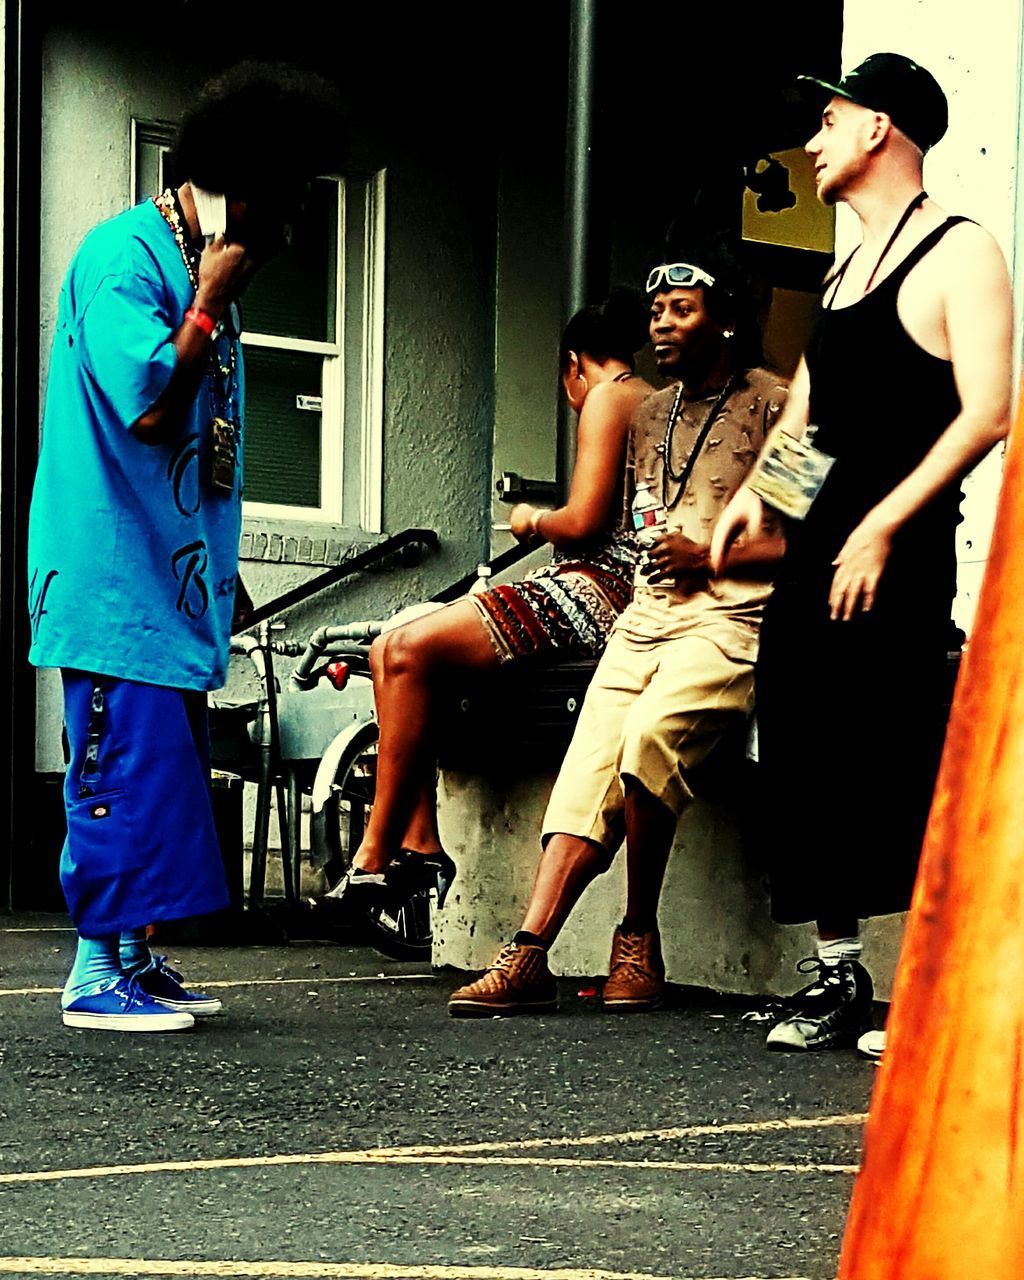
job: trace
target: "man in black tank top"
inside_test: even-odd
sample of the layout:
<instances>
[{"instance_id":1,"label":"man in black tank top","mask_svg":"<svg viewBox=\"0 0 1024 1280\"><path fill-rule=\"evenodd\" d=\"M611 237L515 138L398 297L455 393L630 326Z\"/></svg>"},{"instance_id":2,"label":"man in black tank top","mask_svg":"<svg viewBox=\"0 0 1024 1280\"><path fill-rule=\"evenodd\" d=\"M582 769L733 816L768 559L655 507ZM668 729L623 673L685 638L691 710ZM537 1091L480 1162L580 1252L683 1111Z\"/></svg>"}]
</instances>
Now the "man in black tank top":
<instances>
[{"instance_id":1,"label":"man in black tank top","mask_svg":"<svg viewBox=\"0 0 1024 1280\"><path fill-rule=\"evenodd\" d=\"M960 480L1008 431L1011 399L1012 300L1007 270L996 241L973 222L947 216L922 190L922 156L946 132L946 99L930 73L900 54L875 54L835 85L812 81L828 95L820 130L804 148L814 162L818 196L825 204L847 203L861 220L862 242L825 281L821 313L777 430L807 440L834 461L804 520L787 520L787 554L762 626L756 692L773 917L781 923L817 923L816 979L793 998L793 1012L767 1036L771 1049L808 1050L858 1041L865 1052L880 1054L884 1033L869 1032L873 994L870 976L860 963L859 920L908 908L944 734L951 604L956 587L954 529L959 520ZM739 533L756 534L764 517L763 500L744 485L725 511L711 543L716 564Z\"/></svg>"}]
</instances>

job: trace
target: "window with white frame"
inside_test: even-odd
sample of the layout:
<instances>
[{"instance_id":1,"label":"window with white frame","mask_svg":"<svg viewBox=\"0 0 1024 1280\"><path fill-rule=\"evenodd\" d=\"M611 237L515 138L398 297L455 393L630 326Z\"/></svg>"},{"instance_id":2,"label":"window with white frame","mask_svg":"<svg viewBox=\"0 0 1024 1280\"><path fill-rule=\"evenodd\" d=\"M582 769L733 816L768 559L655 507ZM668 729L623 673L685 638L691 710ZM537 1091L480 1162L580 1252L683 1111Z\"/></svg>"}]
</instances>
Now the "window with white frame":
<instances>
[{"instance_id":1,"label":"window with white frame","mask_svg":"<svg viewBox=\"0 0 1024 1280\"><path fill-rule=\"evenodd\" d=\"M307 209L287 251L260 269L241 300L245 373L245 516L259 519L313 522L379 533L381 526L383 379L383 279L384 171L365 175L318 179L312 184ZM173 133L173 125L133 121L133 189L138 200L164 189L164 161Z\"/></svg>"}]
</instances>

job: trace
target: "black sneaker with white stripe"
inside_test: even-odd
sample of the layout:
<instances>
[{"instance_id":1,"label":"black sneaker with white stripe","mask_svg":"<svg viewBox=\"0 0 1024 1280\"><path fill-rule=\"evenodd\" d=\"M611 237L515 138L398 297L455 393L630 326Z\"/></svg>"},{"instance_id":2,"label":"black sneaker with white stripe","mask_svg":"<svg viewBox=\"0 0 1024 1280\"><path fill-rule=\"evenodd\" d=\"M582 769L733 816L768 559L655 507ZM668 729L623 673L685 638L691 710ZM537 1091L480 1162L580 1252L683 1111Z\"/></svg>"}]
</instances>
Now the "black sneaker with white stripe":
<instances>
[{"instance_id":1,"label":"black sneaker with white stripe","mask_svg":"<svg viewBox=\"0 0 1024 1280\"><path fill-rule=\"evenodd\" d=\"M815 981L795 994L789 1002L793 1012L769 1032L765 1043L770 1050L803 1051L833 1048L855 1044L859 1036L871 1026L873 994L873 984L869 973L858 961L848 960L832 965L826 964L816 957L808 957L797 966L800 972L818 971Z\"/></svg>"}]
</instances>

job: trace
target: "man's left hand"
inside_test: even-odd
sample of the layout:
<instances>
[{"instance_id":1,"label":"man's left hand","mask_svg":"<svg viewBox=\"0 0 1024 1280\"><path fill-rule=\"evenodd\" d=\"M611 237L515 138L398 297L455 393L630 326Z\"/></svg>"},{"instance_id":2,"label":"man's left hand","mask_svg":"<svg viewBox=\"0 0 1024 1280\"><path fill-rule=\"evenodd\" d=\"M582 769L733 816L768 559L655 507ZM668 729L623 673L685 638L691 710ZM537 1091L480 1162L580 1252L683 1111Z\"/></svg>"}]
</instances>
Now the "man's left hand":
<instances>
[{"instance_id":1,"label":"man's left hand","mask_svg":"<svg viewBox=\"0 0 1024 1280\"><path fill-rule=\"evenodd\" d=\"M877 588L889 556L893 531L883 523L869 514L852 532L833 563L836 569L829 598L829 607L832 620L849 621L859 608L864 612L869 612L875 603Z\"/></svg>"},{"instance_id":2,"label":"man's left hand","mask_svg":"<svg viewBox=\"0 0 1024 1280\"><path fill-rule=\"evenodd\" d=\"M707 545L699 544L677 532L669 532L658 535L647 554L648 567L644 571L653 583L668 578L692 579L707 576L710 571L710 550Z\"/></svg>"}]
</instances>

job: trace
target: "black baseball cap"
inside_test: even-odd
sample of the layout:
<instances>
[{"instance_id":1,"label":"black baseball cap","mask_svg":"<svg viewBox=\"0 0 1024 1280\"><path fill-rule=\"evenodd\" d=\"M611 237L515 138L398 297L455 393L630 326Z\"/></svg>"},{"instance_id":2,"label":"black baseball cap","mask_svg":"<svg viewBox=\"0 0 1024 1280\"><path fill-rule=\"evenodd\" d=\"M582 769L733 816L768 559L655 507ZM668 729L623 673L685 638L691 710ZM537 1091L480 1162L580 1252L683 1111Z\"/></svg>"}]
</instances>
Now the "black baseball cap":
<instances>
[{"instance_id":1,"label":"black baseball cap","mask_svg":"<svg viewBox=\"0 0 1024 1280\"><path fill-rule=\"evenodd\" d=\"M948 125L948 109L946 97L934 77L924 68L910 58L894 53L876 53L867 58L835 84L812 76L800 75L798 81L810 83L871 110L887 114L895 125L924 153L944 136Z\"/></svg>"}]
</instances>

